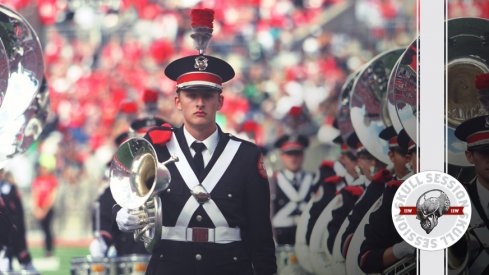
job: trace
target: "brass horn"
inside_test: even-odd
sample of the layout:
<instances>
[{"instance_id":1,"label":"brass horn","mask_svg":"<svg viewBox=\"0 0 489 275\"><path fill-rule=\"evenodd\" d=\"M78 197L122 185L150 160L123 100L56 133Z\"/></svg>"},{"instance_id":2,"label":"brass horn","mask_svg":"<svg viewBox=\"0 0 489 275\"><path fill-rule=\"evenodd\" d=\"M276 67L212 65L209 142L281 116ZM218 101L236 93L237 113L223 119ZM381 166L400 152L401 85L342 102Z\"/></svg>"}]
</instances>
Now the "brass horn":
<instances>
[{"instance_id":1,"label":"brass horn","mask_svg":"<svg viewBox=\"0 0 489 275\"><path fill-rule=\"evenodd\" d=\"M0 121L4 121L14 119L21 115L29 106L40 88L44 72L44 63L41 44L34 30L24 17L12 10L4 6L0 5L0 35L5 51L8 67L2 68L2 70L8 69L8 71L1 71L0 76L4 76L9 75L6 79L7 83L0 83ZM7 89L3 92L2 90L3 86Z\"/></svg>"},{"instance_id":2,"label":"brass horn","mask_svg":"<svg viewBox=\"0 0 489 275\"><path fill-rule=\"evenodd\" d=\"M39 93L43 78L44 64L41 46L37 35L26 19L14 11L0 4L0 122L0 141L3 145L0 151L0 167L2 167L8 159L19 153L23 153L39 136L45 124L49 107L49 96L46 85L44 90Z\"/></svg>"},{"instance_id":3,"label":"brass horn","mask_svg":"<svg viewBox=\"0 0 489 275\"><path fill-rule=\"evenodd\" d=\"M346 141L348 138L354 131L350 115L350 95L355 81L358 77L360 73L361 69L353 73L348 76L341 90L338 102L339 102L338 106L337 119L338 126L342 139Z\"/></svg>"},{"instance_id":4,"label":"brass horn","mask_svg":"<svg viewBox=\"0 0 489 275\"><path fill-rule=\"evenodd\" d=\"M146 249L151 252L157 242L161 239L162 221L162 206L159 194L168 187L171 180L171 176L169 171L166 166L171 163L178 161L177 157L172 157L163 163L159 163L155 149L150 142L143 138L134 137L121 144L114 157L110 167L110 177L109 182L112 195L115 201L121 206L129 209L134 214L139 215L142 220L147 226L134 232L134 240L143 242Z\"/></svg>"},{"instance_id":5,"label":"brass horn","mask_svg":"<svg viewBox=\"0 0 489 275\"><path fill-rule=\"evenodd\" d=\"M363 145L374 157L386 164L390 164L390 160L388 156L388 142L378 137L379 133L388 126L385 125L382 111L384 104L385 95L387 91L388 80L391 72L396 62L401 55L404 49L396 49L381 53L375 57L362 69L354 83L350 96L350 115L353 127Z\"/></svg>"},{"instance_id":6,"label":"brass horn","mask_svg":"<svg viewBox=\"0 0 489 275\"><path fill-rule=\"evenodd\" d=\"M391 92L394 99L394 107L402 127L413 141L417 142L417 69L418 39L416 39L407 47L399 60L399 64L395 71L395 74L391 76L390 80L393 86ZM391 116L394 116L394 112L390 112Z\"/></svg>"},{"instance_id":7,"label":"brass horn","mask_svg":"<svg viewBox=\"0 0 489 275\"><path fill-rule=\"evenodd\" d=\"M448 146L448 163L460 167L472 166L465 158L466 144L454 137L454 131L457 126L464 121L474 117L489 114L488 110L481 104L478 91L474 84L475 76L484 73L489 73L489 51L488 47L489 39L489 20L480 18L459 18L448 20L447 24L448 38L448 62L446 67L447 83L447 96Z\"/></svg>"}]
</instances>

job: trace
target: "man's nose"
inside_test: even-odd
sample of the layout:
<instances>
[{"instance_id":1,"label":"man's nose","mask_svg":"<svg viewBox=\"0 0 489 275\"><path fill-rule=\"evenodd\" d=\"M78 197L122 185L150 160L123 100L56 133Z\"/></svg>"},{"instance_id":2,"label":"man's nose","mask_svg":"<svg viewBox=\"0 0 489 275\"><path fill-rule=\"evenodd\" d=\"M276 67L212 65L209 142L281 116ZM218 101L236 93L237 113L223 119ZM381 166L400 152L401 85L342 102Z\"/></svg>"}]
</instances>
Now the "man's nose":
<instances>
[{"instance_id":1,"label":"man's nose","mask_svg":"<svg viewBox=\"0 0 489 275\"><path fill-rule=\"evenodd\" d=\"M196 99L196 104L199 106L203 106L204 104L204 98L201 96L197 96Z\"/></svg>"}]
</instances>

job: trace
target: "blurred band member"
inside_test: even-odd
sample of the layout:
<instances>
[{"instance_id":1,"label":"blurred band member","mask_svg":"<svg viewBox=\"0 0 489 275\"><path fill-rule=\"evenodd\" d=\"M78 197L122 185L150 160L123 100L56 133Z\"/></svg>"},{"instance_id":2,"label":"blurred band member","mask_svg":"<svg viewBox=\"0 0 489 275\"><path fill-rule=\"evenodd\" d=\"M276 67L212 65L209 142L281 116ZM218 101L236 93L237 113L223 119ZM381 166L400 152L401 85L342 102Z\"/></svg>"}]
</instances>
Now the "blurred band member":
<instances>
[{"instance_id":1,"label":"blurred band member","mask_svg":"<svg viewBox=\"0 0 489 275\"><path fill-rule=\"evenodd\" d=\"M469 249L469 260L466 267L469 274L488 274L489 270L489 253L485 244L489 243L489 164L489 127L489 115L469 119L458 126L455 131L455 136L459 139L467 143L467 148L465 155L468 161L473 164L476 176L470 183L466 184L467 191L471 199L472 207L472 215L469 229L467 233L470 238ZM458 257L450 257L448 264L450 266L457 266ZM460 241L453 246L453 248L463 247L464 236Z\"/></svg>"},{"instance_id":2,"label":"blurred band member","mask_svg":"<svg viewBox=\"0 0 489 275\"><path fill-rule=\"evenodd\" d=\"M391 209L394 196L403 181L416 172L417 157L416 146L403 129L397 136L396 148L391 150L396 150L400 154L407 156L414 171L405 175L402 178L394 179L388 183L383 193L381 206L369 216L369 222L365 226L365 239L361 246L358 259L360 268L367 273L379 273L396 262L405 257L414 256L415 248L406 243L397 232L393 223ZM408 274L416 274L416 270L414 269ZM393 160L395 166L395 160Z\"/></svg>"},{"instance_id":3,"label":"blurred band member","mask_svg":"<svg viewBox=\"0 0 489 275\"><path fill-rule=\"evenodd\" d=\"M359 199L350 213L347 218L349 222L348 226L341 238L342 255L346 258L350 241L355 231L363 218L372 205L375 203L382 194L386 183L392 179L392 173L387 169L385 164L369 153L360 141L356 133L352 133L348 138L347 142L349 146L356 149L358 167L360 171L366 178L366 190Z\"/></svg>"},{"instance_id":4,"label":"blurred band member","mask_svg":"<svg viewBox=\"0 0 489 275\"><path fill-rule=\"evenodd\" d=\"M275 147L280 151L280 158L283 169L275 173L270 181L272 193L271 193L273 214L272 223L274 230L276 243L279 245L294 245L297 225L298 220L306 204L310 197L314 182L314 174L309 172L303 171L304 156L304 152L309 144L308 138L301 135L296 136L284 135L279 138L275 143Z\"/></svg>"}]
</instances>

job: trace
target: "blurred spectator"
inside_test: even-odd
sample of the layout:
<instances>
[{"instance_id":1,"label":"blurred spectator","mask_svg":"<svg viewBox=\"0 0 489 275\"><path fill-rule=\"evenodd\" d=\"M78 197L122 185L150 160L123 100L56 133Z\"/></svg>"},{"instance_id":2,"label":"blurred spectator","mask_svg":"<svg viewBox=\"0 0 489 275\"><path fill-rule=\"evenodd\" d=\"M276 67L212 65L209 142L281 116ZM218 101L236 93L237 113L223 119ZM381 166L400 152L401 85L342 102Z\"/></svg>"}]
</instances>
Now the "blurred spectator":
<instances>
[{"instance_id":1,"label":"blurred spectator","mask_svg":"<svg viewBox=\"0 0 489 275\"><path fill-rule=\"evenodd\" d=\"M58 181L53 172L54 167L49 164L41 162L38 168L38 173L32 184L33 206L33 212L35 217L40 223L45 239L45 256L47 257L52 256L54 247L52 228L51 229L54 211L53 207L55 202L58 185Z\"/></svg>"}]
</instances>

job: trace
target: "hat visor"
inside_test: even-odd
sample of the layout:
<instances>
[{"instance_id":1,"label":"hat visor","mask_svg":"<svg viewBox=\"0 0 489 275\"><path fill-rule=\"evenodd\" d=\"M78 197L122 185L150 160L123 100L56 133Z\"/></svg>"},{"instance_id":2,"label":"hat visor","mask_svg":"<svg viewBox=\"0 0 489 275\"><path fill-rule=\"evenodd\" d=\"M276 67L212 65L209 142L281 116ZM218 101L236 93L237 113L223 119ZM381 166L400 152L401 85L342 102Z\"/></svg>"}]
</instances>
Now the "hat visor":
<instances>
[{"instance_id":1,"label":"hat visor","mask_svg":"<svg viewBox=\"0 0 489 275\"><path fill-rule=\"evenodd\" d=\"M223 90L219 87L208 85L200 84L198 85L188 85L180 87L178 87L177 91L181 91L182 90L187 91L185 90L192 91L198 91L196 90L205 91L219 91Z\"/></svg>"},{"instance_id":2,"label":"hat visor","mask_svg":"<svg viewBox=\"0 0 489 275\"><path fill-rule=\"evenodd\" d=\"M489 152L489 144L482 144L480 145L472 146L467 149L471 151L472 151Z\"/></svg>"},{"instance_id":3,"label":"hat visor","mask_svg":"<svg viewBox=\"0 0 489 275\"><path fill-rule=\"evenodd\" d=\"M281 149L282 154L283 153L301 153L305 150L304 149L303 147L289 147L291 148Z\"/></svg>"}]
</instances>

